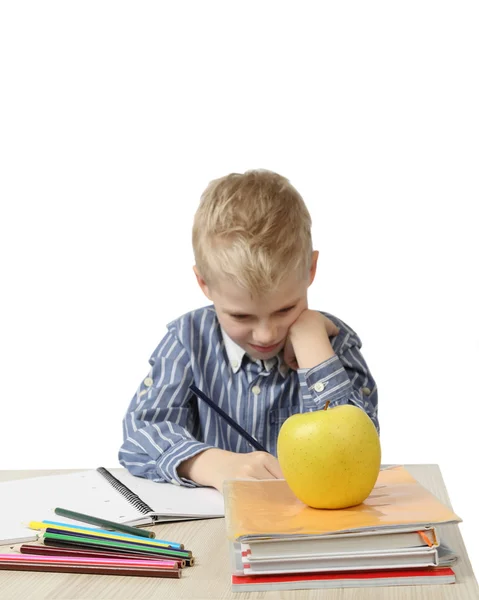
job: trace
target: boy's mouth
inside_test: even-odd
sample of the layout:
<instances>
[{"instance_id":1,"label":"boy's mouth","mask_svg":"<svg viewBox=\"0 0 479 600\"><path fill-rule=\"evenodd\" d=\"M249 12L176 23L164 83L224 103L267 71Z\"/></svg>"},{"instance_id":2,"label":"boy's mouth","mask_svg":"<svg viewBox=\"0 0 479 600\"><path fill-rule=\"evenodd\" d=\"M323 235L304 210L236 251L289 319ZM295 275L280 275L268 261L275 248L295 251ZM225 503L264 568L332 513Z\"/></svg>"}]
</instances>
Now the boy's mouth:
<instances>
[{"instance_id":1,"label":"boy's mouth","mask_svg":"<svg viewBox=\"0 0 479 600\"><path fill-rule=\"evenodd\" d=\"M263 353L268 353L276 349L280 346L280 343L276 343L276 344L268 346L258 346L251 344L250 345L255 351Z\"/></svg>"}]
</instances>

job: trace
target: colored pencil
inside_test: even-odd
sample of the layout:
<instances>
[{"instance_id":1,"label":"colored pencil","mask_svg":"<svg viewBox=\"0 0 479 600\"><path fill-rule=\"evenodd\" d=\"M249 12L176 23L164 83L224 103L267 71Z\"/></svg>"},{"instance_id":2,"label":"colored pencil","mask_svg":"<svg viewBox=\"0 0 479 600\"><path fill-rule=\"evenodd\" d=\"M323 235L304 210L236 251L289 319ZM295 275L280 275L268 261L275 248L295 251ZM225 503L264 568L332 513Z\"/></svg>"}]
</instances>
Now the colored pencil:
<instances>
[{"instance_id":1,"label":"colored pencil","mask_svg":"<svg viewBox=\"0 0 479 600\"><path fill-rule=\"evenodd\" d=\"M132 535L124 533L119 533L109 530L97 528L83 527L83 526L59 522L45 520L41 522L33 521L29 523L29 528L36 530L45 530L48 528L53 528L59 530L80 532L94 534L94 535L117 538L126 541L135 541L143 543L154 544L161 546L168 546L180 550L184 549L184 545L179 543L165 540L146 538L143 536Z\"/></svg>"},{"instance_id":2,"label":"colored pencil","mask_svg":"<svg viewBox=\"0 0 479 600\"><path fill-rule=\"evenodd\" d=\"M25 562L0 563L0 570L21 571L52 572L58 573L60 572L90 574L106 575L129 576L153 577L164 578L180 578L182 571L179 569L165 569L153 568L131 567L103 566L84 565L52 564L45 564Z\"/></svg>"},{"instance_id":3,"label":"colored pencil","mask_svg":"<svg viewBox=\"0 0 479 600\"><path fill-rule=\"evenodd\" d=\"M267 450L253 437L247 432L205 394L194 385L191 385L190 388L193 392L196 395L200 398L218 414L234 429L257 450L267 452Z\"/></svg>"},{"instance_id":4,"label":"colored pencil","mask_svg":"<svg viewBox=\"0 0 479 600\"><path fill-rule=\"evenodd\" d=\"M139 558L133 559L126 559L122 557L110 558L88 557L56 556L55 557L43 555L44 556L26 554L11 553L9 554L0 554L0 563L19 562L34 562L48 564L56 563L67 564L87 564L94 565L142 567L149 568L171 568L178 569L176 561L159 560L151 561L146 561Z\"/></svg>"},{"instance_id":5,"label":"colored pencil","mask_svg":"<svg viewBox=\"0 0 479 600\"><path fill-rule=\"evenodd\" d=\"M73 531L67 531L58 529L48 528L43 532L50 534L64 535L75 538L78 538L78 541L82 541L99 540L116 544L119 542L132 544L146 550L151 548L156 549L161 549L167 552L172 551L178 551L179 549L168 546L151 544L144 538L139 538L145 542L129 540L122 540L121 538L100 536L100 537L93 534Z\"/></svg>"},{"instance_id":6,"label":"colored pencil","mask_svg":"<svg viewBox=\"0 0 479 600\"><path fill-rule=\"evenodd\" d=\"M49 556L94 557L103 558L139 559L149 561L166 560L175 562L178 568L184 568L186 563L184 559L170 558L164 559L160 559L156 556L151 556L145 553L141 554L112 552L89 549L84 549L69 547L61 547L40 545L28 544L22 544L19 549L21 553Z\"/></svg>"},{"instance_id":7,"label":"colored pencil","mask_svg":"<svg viewBox=\"0 0 479 600\"><path fill-rule=\"evenodd\" d=\"M171 548L177 550L181 550L185 547L181 544L177 544L171 545L165 541L154 540L149 538L134 536L126 536L123 534L117 534L113 532L97 533L94 529L84 529L80 527L60 526L31 522L28 526L33 529L39 529L49 533L57 533L66 535L92 537L92 538L129 543L136 543L144 545L165 548Z\"/></svg>"},{"instance_id":8,"label":"colored pencil","mask_svg":"<svg viewBox=\"0 0 479 600\"><path fill-rule=\"evenodd\" d=\"M43 536L43 542L47 545L57 545L59 544L83 548L101 548L121 552L128 552L143 553L147 552L151 555L156 555L163 558L179 558L187 560L186 565L190 566L188 563L192 557L191 551L187 550L180 551L171 549L148 546L137 544L132 544L120 542L111 542L106 540L89 538L81 538L73 536L45 533Z\"/></svg>"},{"instance_id":9,"label":"colored pencil","mask_svg":"<svg viewBox=\"0 0 479 600\"><path fill-rule=\"evenodd\" d=\"M120 531L134 535L138 535L144 537L155 538L155 533L147 530L142 530L138 528L96 517L57 507L54 511L57 515L62 516L106 528L110 528L116 531Z\"/></svg>"},{"instance_id":10,"label":"colored pencil","mask_svg":"<svg viewBox=\"0 0 479 600\"><path fill-rule=\"evenodd\" d=\"M98 545L83 543L66 542L59 540L43 539L44 546L68 549L84 549L88 550L90 549L94 550L98 549ZM159 557L157 553L140 550L133 550L131 549L125 550L114 547L104 548L121 555L128 553L143 557L148 556L154 558L173 559L177 559L177 557L162 553ZM194 557L184 558L186 568L194 565Z\"/></svg>"},{"instance_id":11,"label":"colored pencil","mask_svg":"<svg viewBox=\"0 0 479 600\"><path fill-rule=\"evenodd\" d=\"M145 544L129 543L117 541L112 541L102 538L86 537L75 535L69 535L45 532L42 536L44 540L57 540L82 544L85 543L106 547L116 548L126 550L146 551L157 554L167 554L179 557L180 558L187 558L191 556L191 551L187 550L179 550L161 547L156 547Z\"/></svg>"}]
</instances>

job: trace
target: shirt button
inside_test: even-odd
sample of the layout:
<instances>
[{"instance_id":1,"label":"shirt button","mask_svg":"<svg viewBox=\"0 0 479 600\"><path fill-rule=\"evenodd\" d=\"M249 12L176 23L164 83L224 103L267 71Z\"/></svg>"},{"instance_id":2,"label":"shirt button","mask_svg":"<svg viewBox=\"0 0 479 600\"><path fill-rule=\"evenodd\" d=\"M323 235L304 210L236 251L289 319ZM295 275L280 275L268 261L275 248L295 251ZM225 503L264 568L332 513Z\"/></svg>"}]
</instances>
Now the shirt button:
<instances>
[{"instance_id":1,"label":"shirt button","mask_svg":"<svg viewBox=\"0 0 479 600\"><path fill-rule=\"evenodd\" d=\"M371 394L371 390L367 387L363 387L362 390L362 391L365 396L369 396Z\"/></svg>"},{"instance_id":2,"label":"shirt button","mask_svg":"<svg viewBox=\"0 0 479 600\"><path fill-rule=\"evenodd\" d=\"M252 389L253 394L255 395L259 395L261 391L261 388L258 386L254 386Z\"/></svg>"},{"instance_id":3,"label":"shirt button","mask_svg":"<svg viewBox=\"0 0 479 600\"><path fill-rule=\"evenodd\" d=\"M148 377L144 379L144 384L146 387L150 387L153 383L153 379L149 377Z\"/></svg>"},{"instance_id":4,"label":"shirt button","mask_svg":"<svg viewBox=\"0 0 479 600\"><path fill-rule=\"evenodd\" d=\"M238 366L238 361L234 360L233 362L232 360L232 364L231 362L233 368L236 369Z\"/></svg>"},{"instance_id":5,"label":"shirt button","mask_svg":"<svg viewBox=\"0 0 479 600\"><path fill-rule=\"evenodd\" d=\"M317 382L314 386L314 390L317 392L322 392L325 388L325 386L323 382Z\"/></svg>"}]
</instances>

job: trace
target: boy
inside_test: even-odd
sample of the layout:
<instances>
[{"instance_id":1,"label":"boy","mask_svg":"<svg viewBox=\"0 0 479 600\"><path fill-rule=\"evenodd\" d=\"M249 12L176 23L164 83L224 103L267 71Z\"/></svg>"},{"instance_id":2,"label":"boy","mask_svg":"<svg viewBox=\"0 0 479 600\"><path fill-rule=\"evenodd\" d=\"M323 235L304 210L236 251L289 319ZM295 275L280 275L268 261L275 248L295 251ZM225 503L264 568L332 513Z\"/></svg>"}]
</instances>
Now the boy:
<instances>
[{"instance_id":1,"label":"boy","mask_svg":"<svg viewBox=\"0 0 479 600\"><path fill-rule=\"evenodd\" d=\"M282 478L276 455L276 440L282 424L291 414L322 409L328 399L331 407L349 402L365 410L378 430L376 385L360 352L361 342L356 333L336 317L308 309L307 290L315 276L318 253L312 249L310 216L302 198L288 180L272 172L261 170L229 175L211 182L203 194L193 225L194 270L199 286L213 305L188 313L168 325L168 332L149 360L151 369L134 396L123 423L124 441L119 454L120 461L133 475L189 486L212 486L221 491L224 479L237 477L264 478ZM188 389L193 383L215 402L269 451L257 452L221 418Z\"/></svg>"}]
</instances>

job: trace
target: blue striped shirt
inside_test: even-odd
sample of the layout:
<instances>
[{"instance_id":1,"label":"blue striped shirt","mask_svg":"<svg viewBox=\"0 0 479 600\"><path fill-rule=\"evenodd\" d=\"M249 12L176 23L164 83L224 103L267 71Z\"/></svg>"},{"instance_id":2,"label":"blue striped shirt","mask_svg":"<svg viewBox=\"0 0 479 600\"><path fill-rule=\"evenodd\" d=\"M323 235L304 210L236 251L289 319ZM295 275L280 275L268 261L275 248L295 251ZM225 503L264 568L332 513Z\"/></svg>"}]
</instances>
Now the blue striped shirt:
<instances>
[{"instance_id":1,"label":"blue striped shirt","mask_svg":"<svg viewBox=\"0 0 479 600\"><path fill-rule=\"evenodd\" d=\"M379 431L377 412L378 399L376 386L360 350L361 342L356 333L346 324L330 314L322 312L338 326L340 333L330 340L336 355L311 369L292 370L283 362L281 353L268 361L254 360L227 336L220 326L213 305L188 313L169 324L167 333L149 360L151 369L134 396L123 421L124 440L119 453L120 463L135 475L158 481L190 486L198 485L192 481L178 476L177 469L181 462L208 448L215 447L236 452L251 452L254 448L205 403L192 394L188 387L193 383L215 402L276 457L276 442L281 425L292 414L322 409L328 399L331 407L349 402L365 410Z\"/></svg>"}]
</instances>

